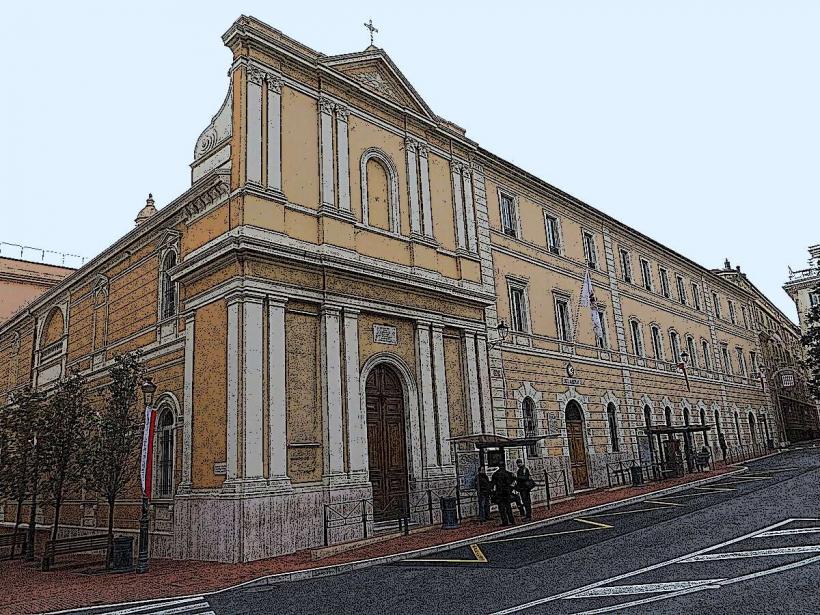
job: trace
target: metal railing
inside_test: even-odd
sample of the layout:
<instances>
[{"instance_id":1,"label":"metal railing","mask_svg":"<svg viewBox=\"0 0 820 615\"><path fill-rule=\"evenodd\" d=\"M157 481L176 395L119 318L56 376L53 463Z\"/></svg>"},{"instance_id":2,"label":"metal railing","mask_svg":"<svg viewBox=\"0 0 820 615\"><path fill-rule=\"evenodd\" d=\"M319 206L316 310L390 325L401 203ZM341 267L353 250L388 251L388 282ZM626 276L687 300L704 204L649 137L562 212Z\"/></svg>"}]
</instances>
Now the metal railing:
<instances>
[{"instance_id":1,"label":"metal railing","mask_svg":"<svg viewBox=\"0 0 820 615\"><path fill-rule=\"evenodd\" d=\"M83 256L28 246L21 245L5 242L0 242L0 256L35 262L39 261L44 264L58 265L76 268L84 264L87 259ZM69 259L69 264L66 263L66 259Z\"/></svg>"},{"instance_id":2,"label":"metal railing","mask_svg":"<svg viewBox=\"0 0 820 615\"><path fill-rule=\"evenodd\" d=\"M547 508L549 511L553 498L554 490L554 486L563 486L564 492L564 497L569 496L569 482L566 467L561 466L561 468L552 470L543 469L545 500Z\"/></svg>"},{"instance_id":3,"label":"metal railing","mask_svg":"<svg viewBox=\"0 0 820 615\"><path fill-rule=\"evenodd\" d=\"M771 451L764 443L754 442L746 445L739 445L727 448L724 459L727 464L737 463L764 456Z\"/></svg>"}]
</instances>

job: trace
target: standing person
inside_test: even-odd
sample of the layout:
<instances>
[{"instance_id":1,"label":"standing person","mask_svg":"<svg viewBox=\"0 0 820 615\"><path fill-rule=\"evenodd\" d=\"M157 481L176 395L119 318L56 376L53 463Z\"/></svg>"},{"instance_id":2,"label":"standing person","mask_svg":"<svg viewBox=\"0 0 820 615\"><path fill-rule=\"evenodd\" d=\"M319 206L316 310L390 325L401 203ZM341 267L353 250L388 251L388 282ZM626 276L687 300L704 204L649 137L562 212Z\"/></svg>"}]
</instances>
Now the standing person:
<instances>
[{"instance_id":1,"label":"standing person","mask_svg":"<svg viewBox=\"0 0 820 615\"><path fill-rule=\"evenodd\" d=\"M493 493L494 499L498 507L501 518L501 526L514 525L515 523L511 507L512 497L512 490L515 479L514 475L502 466L493 474L491 481L493 488Z\"/></svg>"},{"instance_id":2,"label":"standing person","mask_svg":"<svg viewBox=\"0 0 820 615\"><path fill-rule=\"evenodd\" d=\"M516 462L517 466L516 479L516 489L520 495L523 511L522 515L525 520L531 520L532 514L531 491L535 485L529 470L525 465L523 459L519 458Z\"/></svg>"},{"instance_id":3,"label":"standing person","mask_svg":"<svg viewBox=\"0 0 820 615\"><path fill-rule=\"evenodd\" d=\"M727 456L727 450L728 448L724 434L722 432L718 434L719 445L722 452L723 461L726 462Z\"/></svg>"},{"instance_id":4,"label":"standing person","mask_svg":"<svg viewBox=\"0 0 820 615\"><path fill-rule=\"evenodd\" d=\"M475 487L477 492L479 520L484 522L490 519L490 501L493 489L490 479L487 475L485 466L481 466L475 482Z\"/></svg>"}]
</instances>

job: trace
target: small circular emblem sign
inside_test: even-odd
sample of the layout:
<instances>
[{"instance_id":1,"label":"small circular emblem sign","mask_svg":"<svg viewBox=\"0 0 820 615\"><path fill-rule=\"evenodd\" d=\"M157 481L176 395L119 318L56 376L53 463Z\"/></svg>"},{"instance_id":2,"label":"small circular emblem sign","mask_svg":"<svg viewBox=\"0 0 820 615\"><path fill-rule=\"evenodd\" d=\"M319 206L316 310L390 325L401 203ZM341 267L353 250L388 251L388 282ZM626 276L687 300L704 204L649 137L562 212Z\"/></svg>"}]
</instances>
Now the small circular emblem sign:
<instances>
[{"instance_id":1,"label":"small circular emblem sign","mask_svg":"<svg viewBox=\"0 0 820 615\"><path fill-rule=\"evenodd\" d=\"M575 374L575 371L573 366L571 363L567 363L565 370L568 378L574 378Z\"/></svg>"}]
</instances>

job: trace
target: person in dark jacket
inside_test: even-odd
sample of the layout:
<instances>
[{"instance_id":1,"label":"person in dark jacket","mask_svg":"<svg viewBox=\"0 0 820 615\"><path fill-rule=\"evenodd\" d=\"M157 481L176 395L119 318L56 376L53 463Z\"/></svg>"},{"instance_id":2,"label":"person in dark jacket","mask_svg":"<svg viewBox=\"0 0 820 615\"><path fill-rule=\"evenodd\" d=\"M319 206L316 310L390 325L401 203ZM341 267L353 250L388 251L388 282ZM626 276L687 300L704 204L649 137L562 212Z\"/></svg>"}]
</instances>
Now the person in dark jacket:
<instances>
[{"instance_id":1,"label":"person in dark jacket","mask_svg":"<svg viewBox=\"0 0 820 615\"><path fill-rule=\"evenodd\" d=\"M529 520L532 518L532 514L531 491L534 485L529 469L525 465L523 459L519 458L516 462L517 466L516 479L516 489L520 497L521 503L519 509L524 519Z\"/></svg>"},{"instance_id":2,"label":"person in dark jacket","mask_svg":"<svg viewBox=\"0 0 820 615\"><path fill-rule=\"evenodd\" d=\"M723 459L725 463L727 456L727 452L728 446L724 435L722 432L718 434L719 446L721 450Z\"/></svg>"},{"instance_id":3,"label":"person in dark jacket","mask_svg":"<svg viewBox=\"0 0 820 615\"><path fill-rule=\"evenodd\" d=\"M514 525L515 523L511 507L515 479L514 475L502 466L492 475L493 497L495 502L498 506L501 519L501 526Z\"/></svg>"},{"instance_id":4,"label":"person in dark jacket","mask_svg":"<svg viewBox=\"0 0 820 615\"><path fill-rule=\"evenodd\" d=\"M492 484L486 472L486 468L482 466L476 478L475 484L478 500L478 508L479 520L483 522L491 519L490 510L492 491Z\"/></svg>"}]
</instances>

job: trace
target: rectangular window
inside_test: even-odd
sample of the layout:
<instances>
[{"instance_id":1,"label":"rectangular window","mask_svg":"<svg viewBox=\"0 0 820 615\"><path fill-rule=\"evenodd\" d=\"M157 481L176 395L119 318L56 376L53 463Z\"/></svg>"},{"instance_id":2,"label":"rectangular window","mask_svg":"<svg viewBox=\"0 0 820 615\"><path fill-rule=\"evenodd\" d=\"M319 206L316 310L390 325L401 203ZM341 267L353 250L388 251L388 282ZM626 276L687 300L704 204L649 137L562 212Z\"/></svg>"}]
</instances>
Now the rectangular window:
<instances>
[{"instance_id":1,"label":"rectangular window","mask_svg":"<svg viewBox=\"0 0 820 615\"><path fill-rule=\"evenodd\" d=\"M820 305L820 293L816 292L813 292L809 294L809 302L811 307L816 307L814 306Z\"/></svg>"},{"instance_id":2,"label":"rectangular window","mask_svg":"<svg viewBox=\"0 0 820 615\"><path fill-rule=\"evenodd\" d=\"M718 318L721 318L721 310L720 299L716 292L712 292L712 298L714 309L715 316Z\"/></svg>"},{"instance_id":3,"label":"rectangular window","mask_svg":"<svg viewBox=\"0 0 820 615\"><path fill-rule=\"evenodd\" d=\"M678 275L676 277L677 289L679 297L679 300L682 305L687 305L687 298L684 280L682 276Z\"/></svg>"},{"instance_id":4,"label":"rectangular window","mask_svg":"<svg viewBox=\"0 0 820 615\"><path fill-rule=\"evenodd\" d=\"M517 230L515 206L515 201L513 197L505 194L501 194L500 199L500 208L502 229L503 233L513 237L517 237Z\"/></svg>"},{"instance_id":5,"label":"rectangular window","mask_svg":"<svg viewBox=\"0 0 820 615\"><path fill-rule=\"evenodd\" d=\"M526 296L524 287L516 286L509 286L511 328L513 331L524 332L528 332L527 325Z\"/></svg>"},{"instance_id":6,"label":"rectangular window","mask_svg":"<svg viewBox=\"0 0 820 615\"><path fill-rule=\"evenodd\" d=\"M748 329L750 328L749 326L748 311L745 305L741 308L743 324L744 328Z\"/></svg>"},{"instance_id":7,"label":"rectangular window","mask_svg":"<svg viewBox=\"0 0 820 615\"><path fill-rule=\"evenodd\" d=\"M731 375L732 373L732 368L731 361L727 345L723 345L721 348L721 353L722 353L724 373Z\"/></svg>"},{"instance_id":8,"label":"rectangular window","mask_svg":"<svg viewBox=\"0 0 820 615\"><path fill-rule=\"evenodd\" d=\"M728 300L728 309L730 321L733 324L737 324L736 321L736 315L734 302L732 300Z\"/></svg>"},{"instance_id":9,"label":"rectangular window","mask_svg":"<svg viewBox=\"0 0 820 615\"><path fill-rule=\"evenodd\" d=\"M563 298L555 298L555 306L557 333L559 339L563 341L571 341L572 337L572 333L568 300Z\"/></svg>"},{"instance_id":10,"label":"rectangular window","mask_svg":"<svg viewBox=\"0 0 820 615\"><path fill-rule=\"evenodd\" d=\"M710 359L709 345L706 340L702 340L702 348L703 364L705 369L710 370L711 366Z\"/></svg>"},{"instance_id":11,"label":"rectangular window","mask_svg":"<svg viewBox=\"0 0 820 615\"><path fill-rule=\"evenodd\" d=\"M640 331L640 326L638 322L634 320L630 321L633 343L633 350L635 355L639 357L644 357L643 342Z\"/></svg>"},{"instance_id":12,"label":"rectangular window","mask_svg":"<svg viewBox=\"0 0 820 615\"><path fill-rule=\"evenodd\" d=\"M745 377L747 375L745 358L743 353L743 349L737 346L736 350L737 362L740 375Z\"/></svg>"},{"instance_id":13,"label":"rectangular window","mask_svg":"<svg viewBox=\"0 0 820 615\"><path fill-rule=\"evenodd\" d=\"M696 310L701 310L700 290L697 283L693 282L691 285L692 294L693 306Z\"/></svg>"},{"instance_id":14,"label":"rectangular window","mask_svg":"<svg viewBox=\"0 0 820 615\"><path fill-rule=\"evenodd\" d=\"M648 261L644 259L640 259L640 263L642 278L642 282L645 289L650 291L654 290L653 289L650 265Z\"/></svg>"},{"instance_id":15,"label":"rectangular window","mask_svg":"<svg viewBox=\"0 0 820 615\"><path fill-rule=\"evenodd\" d=\"M652 340L653 350L654 357L658 360L663 360L663 348L660 331L658 327L654 326L651 329Z\"/></svg>"},{"instance_id":16,"label":"rectangular window","mask_svg":"<svg viewBox=\"0 0 820 615\"><path fill-rule=\"evenodd\" d=\"M757 374L758 370L757 359L757 355L755 351L750 351L749 356L750 354L750 367L753 373L753 374Z\"/></svg>"},{"instance_id":17,"label":"rectangular window","mask_svg":"<svg viewBox=\"0 0 820 615\"><path fill-rule=\"evenodd\" d=\"M622 278L625 282L632 283L631 266L631 258L629 252L625 249L621 248L620 251Z\"/></svg>"},{"instance_id":18,"label":"rectangular window","mask_svg":"<svg viewBox=\"0 0 820 615\"><path fill-rule=\"evenodd\" d=\"M677 333L671 330L669 334L673 360L676 363L680 363L681 359L679 338Z\"/></svg>"},{"instance_id":19,"label":"rectangular window","mask_svg":"<svg viewBox=\"0 0 820 615\"><path fill-rule=\"evenodd\" d=\"M594 237L592 233L585 231L583 233L583 242L585 257L590 268L595 270L597 267L597 253L596 251Z\"/></svg>"},{"instance_id":20,"label":"rectangular window","mask_svg":"<svg viewBox=\"0 0 820 615\"><path fill-rule=\"evenodd\" d=\"M697 355L695 343L694 339L691 337L686 337L687 347L687 351L689 355L689 362L692 367L697 368L698 366Z\"/></svg>"},{"instance_id":21,"label":"rectangular window","mask_svg":"<svg viewBox=\"0 0 820 615\"><path fill-rule=\"evenodd\" d=\"M608 348L608 341L606 318L604 309L598 309L598 313L601 329L601 336L596 335L596 344L599 348L604 349Z\"/></svg>"},{"instance_id":22,"label":"rectangular window","mask_svg":"<svg viewBox=\"0 0 820 615\"><path fill-rule=\"evenodd\" d=\"M664 297L669 298L670 294L669 283L667 270L663 268L659 268L659 274L661 286L661 292Z\"/></svg>"},{"instance_id":23,"label":"rectangular window","mask_svg":"<svg viewBox=\"0 0 820 615\"><path fill-rule=\"evenodd\" d=\"M546 233L547 246L550 252L557 255L561 254L561 243L560 238L559 223L557 218L544 212L545 227Z\"/></svg>"}]
</instances>

